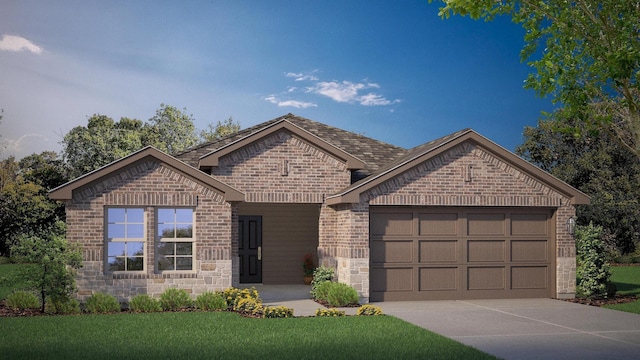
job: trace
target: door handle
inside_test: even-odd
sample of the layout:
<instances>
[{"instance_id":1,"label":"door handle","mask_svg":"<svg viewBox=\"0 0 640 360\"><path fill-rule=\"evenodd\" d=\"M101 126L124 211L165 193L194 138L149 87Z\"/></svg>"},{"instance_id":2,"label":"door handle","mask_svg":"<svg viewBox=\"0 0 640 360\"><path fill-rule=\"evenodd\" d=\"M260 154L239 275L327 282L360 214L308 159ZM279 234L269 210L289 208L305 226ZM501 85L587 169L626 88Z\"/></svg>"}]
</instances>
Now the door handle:
<instances>
[{"instance_id":1,"label":"door handle","mask_svg":"<svg viewBox=\"0 0 640 360\"><path fill-rule=\"evenodd\" d=\"M261 261L262 255L262 247L260 246L258 246L258 255L257 255L258 257L258 261Z\"/></svg>"}]
</instances>

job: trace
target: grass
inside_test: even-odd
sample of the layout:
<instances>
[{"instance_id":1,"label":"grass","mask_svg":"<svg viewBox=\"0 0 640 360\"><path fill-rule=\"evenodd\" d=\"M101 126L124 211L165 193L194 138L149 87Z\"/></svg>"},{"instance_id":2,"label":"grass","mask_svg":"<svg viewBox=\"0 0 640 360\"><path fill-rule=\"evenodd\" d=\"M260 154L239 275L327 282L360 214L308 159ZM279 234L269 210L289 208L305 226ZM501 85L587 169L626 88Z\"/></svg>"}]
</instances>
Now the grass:
<instances>
[{"instance_id":1,"label":"grass","mask_svg":"<svg viewBox=\"0 0 640 360\"><path fill-rule=\"evenodd\" d=\"M615 266L611 268L612 272L611 281L617 286L618 294L625 295L634 295L640 297L640 266ZM625 304L609 305L605 305L606 308L640 314L640 300Z\"/></svg>"},{"instance_id":2,"label":"grass","mask_svg":"<svg viewBox=\"0 0 640 360\"><path fill-rule=\"evenodd\" d=\"M179 313L125 314L5 318L0 321L0 331L2 338L0 352L4 358L17 359L59 359L80 358L103 359L125 358L146 359L169 358L200 359L244 359L248 358L285 359L380 359L403 358L456 359L496 359L487 354L390 316L368 317L263 319L244 318L234 313L220 312L185 312Z\"/></svg>"},{"instance_id":3,"label":"grass","mask_svg":"<svg viewBox=\"0 0 640 360\"><path fill-rule=\"evenodd\" d=\"M2 281L3 278L8 277L20 268L20 267L25 265L15 264L2 263L0 266L0 301L4 299L8 295L16 288L17 288L19 284L12 283L8 282L6 283Z\"/></svg>"}]
</instances>

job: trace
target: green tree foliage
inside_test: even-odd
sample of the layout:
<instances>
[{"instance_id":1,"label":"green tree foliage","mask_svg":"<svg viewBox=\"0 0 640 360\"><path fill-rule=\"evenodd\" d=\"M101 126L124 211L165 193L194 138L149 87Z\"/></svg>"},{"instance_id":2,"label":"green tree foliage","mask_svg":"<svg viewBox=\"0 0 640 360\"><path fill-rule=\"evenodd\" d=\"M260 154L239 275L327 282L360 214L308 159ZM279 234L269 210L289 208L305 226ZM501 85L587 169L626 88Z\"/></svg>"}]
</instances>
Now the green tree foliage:
<instances>
[{"instance_id":1,"label":"green tree foliage","mask_svg":"<svg viewBox=\"0 0 640 360\"><path fill-rule=\"evenodd\" d=\"M604 243L601 238L602 228L589 223L589 226L578 226L575 232L577 256L577 271L576 275L578 280L577 289L577 295L582 297L591 298L604 298L608 296L608 286L611 273L609 265L606 261L606 255Z\"/></svg>"},{"instance_id":2,"label":"green tree foliage","mask_svg":"<svg viewBox=\"0 0 640 360\"><path fill-rule=\"evenodd\" d=\"M65 227L64 222L57 222L46 236L32 236L24 235L17 244L12 247L12 254L22 262L31 264L21 268L17 273L18 278L27 288L37 290L40 295L42 312L45 312L45 304L48 300L54 303L67 303L76 289L74 276L75 270L81 267L81 255L79 251L68 243L64 237Z\"/></svg>"},{"instance_id":3,"label":"green tree foliage","mask_svg":"<svg viewBox=\"0 0 640 360\"><path fill-rule=\"evenodd\" d=\"M490 20L500 15L511 16L513 21L522 25L526 32L524 37L525 45L520 56L536 70L526 78L525 87L536 90L541 96L549 95L563 107L551 115L563 127L566 120L586 125L572 129L604 130L609 133L610 137L640 158L640 35L640 6L638 2L629 0L616 1L578 0L574 1L556 0L442 0L444 6L440 8L440 16L447 18L452 14L468 15L472 18Z\"/></svg>"},{"instance_id":4,"label":"green tree foliage","mask_svg":"<svg viewBox=\"0 0 640 360\"><path fill-rule=\"evenodd\" d=\"M47 191L67 181L66 171L62 163L53 151L30 155L17 163L12 156L0 162L0 254L8 254L11 246L16 245L21 235L38 236L45 235L50 232L56 221L64 219L64 208L62 204L48 198Z\"/></svg>"},{"instance_id":5,"label":"green tree foliage","mask_svg":"<svg viewBox=\"0 0 640 360\"><path fill-rule=\"evenodd\" d=\"M149 130L147 134L149 143L159 149L169 154L173 154L197 144L198 138L192 115L186 113L186 107L181 110L169 105L161 104L160 109L157 110L155 115L149 120L149 124L146 128Z\"/></svg>"},{"instance_id":6,"label":"green tree foliage","mask_svg":"<svg viewBox=\"0 0 640 360\"><path fill-rule=\"evenodd\" d=\"M70 170L70 177L75 178L99 168L142 148L145 144L143 143L144 133L142 121L134 119L124 118L117 122L107 116L95 114L88 119L87 126L77 126L64 136L62 143L63 147L63 158Z\"/></svg>"},{"instance_id":7,"label":"green tree foliage","mask_svg":"<svg viewBox=\"0 0 640 360\"><path fill-rule=\"evenodd\" d=\"M596 134L584 130L574 133L567 133L556 131L554 124L548 121L539 121L538 127L526 127L524 131L525 142L516 149L517 153L541 168L591 196L591 205L578 207L578 223L587 225L591 222L604 228L605 237L610 245L614 246L622 253L632 252L640 239L640 167L640 163L632 153L615 142L607 132ZM582 125L576 123L569 125L578 127Z\"/></svg>"},{"instance_id":8,"label":"green tree foliage","mask_svg":"<svg viewBox=\"0 0 640 360\"><path fill-rule=\"evenodd\" d=\"M218 121L216 125L208 124L206 129L200 131L200 138L204 141L211 142L217 140L221 138L239 131L241 128L240 122L234 122L233 118L230 117L224 121Z\"/></svg>"}]
</instances>

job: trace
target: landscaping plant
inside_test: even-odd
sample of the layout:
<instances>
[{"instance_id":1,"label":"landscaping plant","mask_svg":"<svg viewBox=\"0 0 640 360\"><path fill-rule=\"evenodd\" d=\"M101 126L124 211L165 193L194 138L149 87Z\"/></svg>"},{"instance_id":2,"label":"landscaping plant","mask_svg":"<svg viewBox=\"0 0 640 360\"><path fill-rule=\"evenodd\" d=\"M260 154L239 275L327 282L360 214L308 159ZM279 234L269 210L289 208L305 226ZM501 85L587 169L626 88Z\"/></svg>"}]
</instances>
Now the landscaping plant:
<instances>
[{"instance_id":1,"label":"landscaping plant","mask_svg":"<svg viewBox=\"0 0 640 360\"><path fill-rule=\"evenodd\" d=\"M346 284L337 282L332 282L327 294L327 303L331 306L341 307L351 305L358 304L359 300L359 296L354 288Z\"/></svg>"},{"instance_id":2,"label":"landscaping plant","mask_svg":"<svg viewBox=\"0 0 640 360\"><path fill-rule=\"evenodd\" d=\"M85 306L85 310L90 313L96 314L99 313L107 313L120 312L121 308L120 304L115 296L108 294L98 292L93 294L92 296L87 299Z\"/></svg>"},{"instance_id":3,"label":"landscaping plant","mask_svg":"<svg viewBox=\"0 0 640 360\"><path fill-rule=\"evenodd\" d=\"M156 299L151 297L147 294L140 294L133 297L129 303L129 309L134 312L139 313L143 313L158 312L163 311L159 301Z\"/></svg>"},{"instance_id":4,"label":"landscaping plant","mask_svg":"<svg viewBox=\"0 0 640 360\"><path fill-rule=\"evenodd\" d=\"M195 302L196 308L202 310L207 311L226 310L228 306L226 301L222 294L218 292L207 291L197 296Z\"/></svg>"},{"instance_id":5,"label":"landscaping plant","mask_svg":"<svg viewBox=\"0 0 640 360\"><path fill-rule=\"evenodd\" d=\"M342 317L346 315L345 311L332 308L333 309L317 309L315 313L316 318L317 317Z\"/></svg>"},{"instance_id":6,"label":"landscaping plant","mask_svg":"<svg viewBox=\"0 0 640 360\"><path fill-rule=\"evenodd\" d=\"M40 302L36 296L33 293L25 291L16 291L7 296L6 301L6 305L13 309L23 310L28 309L36 309L40 307Z\"/></svg>"},{"instance_id":7,"label":"landscaping plant","mask_svg":"<svg viewBox=\"0 0 640 360\"><path fill-rule=\"evenodd\" d=\"M611 290L608 286L611 274L610 267L606 260L605 245L601 238L602 227L593 225L591 222L588 226L580 226L576 227L575 235L577 255L577 296L588 298L605 298L610 295Z\"/></svg>"},{"instance_id":8,"label":"landscaping plant","mask_svg":"<svg viewBox=\"0 0 640 360\"><path fill-rule=\"evenodd\" d=\"M335 272L334 268L321 266L314 270L313 277L311 284L311 289L310 293L315 300L316 296L315 292L318 286L318 285L326 281L332 281Z\"/></svg>"},{"instance_id":9,"label":"landscaping plant","mask_svg":"<svg viewBox=\"0 0 640 360\"><path fill-rule=\"evenodd\" d=\"M376 316L383 315L383 312L381 308L377 306L369 304L365 304L360 307L357 311L356 315L361 316Z\"/></svg>"},{"instance_id":10,"label":"landscaping plant","mask_svg":"<svg viewBox=\"0 0 640 360\"><path fill-rule=\"evenodd\" d=\"M192 305L192 301L189 295L186 290L182 289L174 288L169 288L164 291L160 296L160 302L161 306L164 311L175 311L187 308Z\"/></svg>"}]
</instances>

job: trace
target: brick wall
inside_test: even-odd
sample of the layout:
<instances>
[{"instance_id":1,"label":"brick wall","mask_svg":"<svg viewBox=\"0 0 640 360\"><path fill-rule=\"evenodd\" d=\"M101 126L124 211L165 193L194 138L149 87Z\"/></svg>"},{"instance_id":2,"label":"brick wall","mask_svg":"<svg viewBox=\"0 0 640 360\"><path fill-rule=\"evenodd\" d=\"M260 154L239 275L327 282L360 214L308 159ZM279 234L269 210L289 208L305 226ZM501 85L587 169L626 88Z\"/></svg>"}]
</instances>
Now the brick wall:
<instances>
[{"instance_id":1,"label":"brick wall","mask_svg":"<svg viewBox=\"0 0 640 360\"><path fill-rule=\"evenodd\" d=\"M350 184L350 172L346 167L345 163L328 155L324 152L292 135L287 130L282 130L230 154L220 159L218 167L212 170L212 174L215 178L240 190L245 194L245 201L250 202L283 203L323 203L325 195L334 193Z\"/></svg>"},{"instance_id":2,"label":"brick wall","mask_svg":"<svg viewBox=\"0 0 640 360\"><path fill-rule=\"evenodd\" d=\"M69 241L78 243L82 246L83 266L78 272L77 280L79 300L84 300L94 292L106 292L117 296L123 302L136 295L146 293L156 297L168 287L182 288L195 295L208 290L220 290L230 286L232 282L232 208L224 199L222 195L170 168L150 160L142 160L98 182L74 192L73 199L66 202L67 222L67 237ZM144 272L109 274L105 272L104 236L105 206L133 206L145 208L146 219L146 259ZM156 207L192 207L195 211L195 241L194 271L187 273L158 273L154 272L155 212Z\"/></svg>"}]
</instances>

